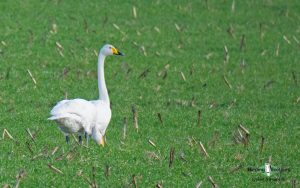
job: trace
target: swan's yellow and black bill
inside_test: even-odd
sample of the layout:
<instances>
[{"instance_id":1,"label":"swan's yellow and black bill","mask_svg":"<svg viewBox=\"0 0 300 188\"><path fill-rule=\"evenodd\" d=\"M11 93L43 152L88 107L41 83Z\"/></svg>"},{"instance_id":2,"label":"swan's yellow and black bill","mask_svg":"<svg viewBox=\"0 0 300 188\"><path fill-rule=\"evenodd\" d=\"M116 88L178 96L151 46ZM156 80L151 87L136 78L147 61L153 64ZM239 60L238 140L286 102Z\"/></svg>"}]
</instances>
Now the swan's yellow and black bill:
<instances>
[{"instance_id":1,"label":"swan's yellow and black bill","mask_svg":"<svg viewBox=\"0 0 300 188\"><path fill-rule=\"evenodd\" d=\"M114 55L117 55L124 56L124 54L116 49L117 48L112 48L112 51Z\"/></svg>"}]
</instances>

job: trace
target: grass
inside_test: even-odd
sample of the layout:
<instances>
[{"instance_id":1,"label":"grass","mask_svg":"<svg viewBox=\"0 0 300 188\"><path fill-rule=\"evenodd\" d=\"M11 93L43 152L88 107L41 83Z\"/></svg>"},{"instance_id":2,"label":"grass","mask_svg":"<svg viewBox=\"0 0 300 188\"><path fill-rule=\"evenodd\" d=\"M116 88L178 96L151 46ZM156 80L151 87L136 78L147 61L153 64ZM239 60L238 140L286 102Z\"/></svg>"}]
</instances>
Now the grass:
<instances>
[{"instance_id":1,"label":"grass","mask_svg":"<svg viewBox=\"0 0 300 188\"><path fill-rule=\"evenodd\" d=\"M20 187L85 187L89 185L84 177L92 180L92 167L95 167L95 180L100 187L133 187L133 174L138 187L153 187L158 184L164 187L193 187L201 180L204 188L212 185L208 180L209 175L221 187L291 187L294 180L299 184L299 147L298 143L300 134L299 81L300 2L294 1L219 1L215 0L182 2L166 1L137 1L133 3L118 0L106 1L42 1L28 0L24 1L0 1L0 31L1 35L0 54L0 123L1 131L8 130L16 141L11 140L7 136L0 139L0 186L15 186L17 174L24 168L25 175L20 182ZM107 59L105 71L112 107L113 116L107 132L107 146L101 149L92 142L89 148L77 146L73 138L71 147L67 146L63 136L54 124L46 120L52 107L67 94L68 98L94 99L98 97L96 75L96 52L105 43L112 43L127 55L123 58L111 57ZM255 181L265 176L247 171L247 167L260 167L271 158L272 165L291 168L289 172L283 173L281 182L268 179ZM250 131L249 145L245 146L233 143L233 135L241 123ZM135 106L138 112L139 133L133 128L131 106ZM128 117L128 127L126 140L122 138L124 117ZM171 148L175 148L173 165L169 168L169 153ZM200 151L199 142L202 142L209 155L207 160ZM49 168L48 163L63 171L62 176ZM157 75L169 63L166 77ZM27 127L36 137L34 143L26 131ZM264 148L260 153L261 137L265 137ZM229 60L225 62L225 45L228 50ZM31 72L37 83L35 86L27 71ZM138 78L146 69L150 70L145 77ZM199 110L201 110L201 124L197 124ZM136 8L137 17L133 17L133 7ZM157 113L161 114L163 125L159 121ZM51 151L58 146L57 152L52 156ZM56 160L63 152L67 153L61 159ZM28 150L27 143L32 146L32 153ZM149 143L149 139L156 144L155 148ZM231 87L225 83L225 77ZM181 77L182 72L187 80ZM241 46L243 35L245 40ZM57 42L64 48L59 48ZM234 171L237 166L242 167Z\"/></svg>"}]
</instances>

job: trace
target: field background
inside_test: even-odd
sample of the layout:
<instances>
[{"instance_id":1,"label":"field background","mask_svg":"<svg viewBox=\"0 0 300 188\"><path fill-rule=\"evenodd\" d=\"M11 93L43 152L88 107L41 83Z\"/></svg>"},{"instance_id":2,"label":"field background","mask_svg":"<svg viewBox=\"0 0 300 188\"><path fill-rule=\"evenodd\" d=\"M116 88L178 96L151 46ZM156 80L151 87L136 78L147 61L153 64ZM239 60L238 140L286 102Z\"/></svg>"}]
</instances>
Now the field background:
<instances>
[{"instance_id":1,"label":"field background","mask_svg":"<svg viewBox=\"0 0 300 188\"><path fill-rule=\"evenodd\" d=\"M93 180L91 168L95 167L95 180L100 187L152 187L159 185L166 187L194 187L202 180L202 187L210 187L209 176L221 187L291 187L294 181L299 185L300 177L299 145L300 133L300 85L300 2L291 0L259 0L239 1L235 0L177 1L123 1L119 0L101 1L71 1L55 0L39 1L31 0L15 1L1 0L0 5L0 131L8 130L15 142L6 135L0 138L0 186L15 186L18 172L25 170L25 175L20 182L20 187L89 187L88 179ZM94 99L98 98L96 74L97 53L104 43L111 43L127 55L123 57L110 57L106 59L105 75L112 105L112 119L107 132L107 145L100 149L94 142L90 142L89 148L81 147L72 139L72 145L67 147L64 137L53 123L46 120L52 107L66 96L70 98ZM259 167L271 159L272 164L279 167L289 167L291 172L282 173L283 181L254 180L264 175L247 172L247 167ZM234 143L233 136L241 123L250 131L249 146ZM133 128L131 107L136 106L138 113L139 133ZM127 137L123 139L123 120L125 116L128 120ZM170 148L175 148L173 165L169 167ZM210 156L206 159L200 149L199 142L203 144ZM49 168L48 163L63 171L62 175ZM35 135L35 143L30 137L26 129ZM261 138L264 137L264 148L260 152ZM30 77L28 69L36 80L36 86ZM202 112L199 126L197 113ZM157 113L161 114L163 125L159 120ZM54 147L58 147L57 152L52 155ZM151 146L149 139L157 146ZM226 57L225 48L229 51Z\"/></svg>"}]
</instances>

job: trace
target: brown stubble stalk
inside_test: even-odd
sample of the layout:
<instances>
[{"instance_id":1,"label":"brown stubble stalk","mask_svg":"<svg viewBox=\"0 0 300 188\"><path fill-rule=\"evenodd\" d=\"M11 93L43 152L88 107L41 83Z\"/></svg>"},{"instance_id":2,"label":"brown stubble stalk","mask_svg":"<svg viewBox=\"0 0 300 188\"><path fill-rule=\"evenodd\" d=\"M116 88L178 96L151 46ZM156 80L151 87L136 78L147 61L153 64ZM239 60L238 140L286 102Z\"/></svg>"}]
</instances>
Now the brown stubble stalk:
<instances>
[{"instance_id":1,"label":"brown stubble stalk","mask_svg":"<svg viewBox=\"0 0 300 188\"><path fill-rule=\"evenodd\" d=\"M156 148L156 144L151 140L149 139L148 141L150 145L151 145L155 148Z\"/></svg>"},{"instance_id":2,"label":"brown stubble stalk","mask_svg":"<svg viewBox=\"0 0 300 188\"><path fill-rule=\"evenodd\" d=\"M230 58L229 53L227 46L225 44L224 49L224 64L227 64L229 61L229 56Z\"/></svg>"},{"instance_id":3,"label":"brown stubble stalk","mask_svg":"<svg viewBox=\"0 0 300 188\"><path fill-rule=\"evenodd\" d=\"M58 52L61 57L64 57L63 51L64 49L62 45L58 42L55 43L55 44Z\"/></svg>"},{"instance_id":4,"label":"brown stubble stalk","mask_svg":"<svg viewBox=\"0 0 300 188\"><path fill-rule=\"evenodd\" d=\"M135 6L134 5L132 9L133 15L133 16L136 20L137 16L137 11Z\"/></svg>"},{"instance_id":5,"label":"brown stubble stalk","mask_svg":"<svg viewBox=\"0 0 300 188\"><path fill-rule=\"evenodd\" d=\"M93 186L91 187L95 188L98 188L98 186L96 182L96 169L94 165L92 168L92 176L93 180L92 184Z\"/></svg>"},{"instance_id":6,"label":"brown stubble stalk","mask_svg":"<svg viewBox=\"0 0 300 188\"><path fill-rule=\"evenodd\" d=\"M197 183L195 187L196 188L201 188L203 182L201 181Z\"/></svg>"},{"instance_id":7,"label":"brown stubble stalk","mask_svg":"<svg viewBox=\"0 0 300 188\"><path fill-rule=\"evenodd\" d=\"M230 89L232 89L232 87L228 80L227 79L225 75L223 75L223 79L225 83L228 87Z\"/></svg>"},{"instance_id":8,"label":"brown stubble stalk","mask_svg":"<svg viewBox=\"0 0 300 188\"><path fill-rule=\"evenodd\" d=\"M289 44L291 44L291 41L286 37L288 36L283 35L283 39Z\"/></svg>"},{"instance_id":9,"label":"brown stubble stalk","mask_svg":"<svg viewBox=\"0 0 300 188\"><path fill-rule=\"evenodd\" d=\"M195 65L194 62L190 68L190 71L189 72L191 77L194 73L195 71Z\"/></svg>"},{"instance_id":10,"label":"brown stubble stalk","mask_svg":"<svg viewBox=\"0 0 300 188\"><path fill-rule=\"evenodd\" d=\"M137 183L136 176L134 175L132 175L132 183L134 186L134 188L138 188Z\"/></svg>"},{"instance_id":11,"label":"brown stubble stalk","mask_svg":"<svg viewBox=\"0 0 300 188\"><path fill-rule=\"evenodd\" d=\"M177 32L181 32L181 29L177 23L174 24L177 31Z\"/></svg>"},{"instance_id":12,"label":"brown stubble stalk","mask_svg":"<svg viewBox=\"0 0 300 188\"><path fill-rule=\"evenodd\" d=\"M104 174L105 177L108 178L110 174L110 169L112 168L108 165L105 165Z\"/></svg>"},{"instance_id":13,"label":"brown stubble stalk","mask_svg":"<svg viewBox=\"0 0 300 188\"><path fill-rule=\"evenodd\" d=\"M147 52L146 51L145 46L142 45L140 48L144 56L147 56Z\"/></svg>"},{"instance_id":14,"label":"brown stubble stalk","mask_svg":"<svg viewBox=\"0 0 300 188\"><path fill-rule=\"evenodd\" d=\"M127 133L128 121L127 117L124 117L123 122L123 140L127 139L126 138Z\"/></svg>"},{"instance_id":15,"label":"brown stubble stalk","mask_svg":"<svg viewBox=\"0 0 300 188\"><path fill-rule=\"evenodd\" d=\"M243 34L241 39L240 46L240 50L244 50L245 48L245 35Z\"/></svg>"},{"instance_id":16,"label":"brown stubble stalk","mask_svg":"<svg viewBox=\"0 0 300 188\"><path fill-rule=\"evenodd\" d=\"M210 175L208 178L208 180L212 185L213 188L218 188L219 187L214 181Z\"/></svg>"},{"instance_id":17,"label":"brown stubble stalk","mask_svg":"<svg viewBox=\"0 0 300 188\"><path fill-rule=\"evenodd\" d=\"M35 139L31 132L29 128L27 128L26 131L30 137L33 142L36 143L35 140Z\"/></svg>"},{"instance_id":18,"label":"brown stubble stalk","mask_svg":"<svg viewBox=\"0 0 300 188\"><path fill-rule=\"evenodd\" d=\"M74 139L77 144L77 145L81 145L80 144L74 134L72 134L73 139Z\"/></svg>"},{"instance_id":19,"label":"brown stubble stalk","mask_svg":"<svg viewBox=\"0 0 300 188\"><path fill-rule=\"evenodd\" d=\"M175 148L173 146L170 150L169 159L169 168L173 165L175 152Z\"/></svg>"},{"instance_id":20,"label":"brown stubble stalk","mask_svg":"<svg viewBox=\"0 0 300 188\"><path fill-rule=\"evenodd\" d=\"M2 139L4 139L7 135L8 138L12 140L16 143L18 143L18 141L14 139L7 129L5 129L3 130Z\"/></svg>"},{"instance_id":21,"label":"brown stubble stalk","mask_svg":"<svg viewBox=\"0 0 300 188\"><path fill-rule=\"evenodd\" d=\"M66 153L63 153L61 154L54 159L57 161L59 161L63 159L65 154Z\"/></svg>"},{"instance_id":22,"label":"brown stubble stalk","mask_svg":"<svg viewBox=\"0 0 300 188\"><path fill-rule=\"evenodd\" d=\"M27 71L32 80L34 84L35 87L37 84L36 80L33 76L30 70L28 68Z\"/></svg>"},{"instance_id":23,"label":"brown stubble stalk","mask_svg":"<svg viewBox=\"0 0 300 188\"><path fill-rule=\"evenodd\" d=\"M200 149L207 159L209 156L204 146L201 141L199 143Z\"/></svg>"},{"instance_id":24,"label":"brown stubble stalk","mask_svg":"<svg viewBox=\"0 0 300 188\"><path fill-rule=\"evenodd\" d=\"M292 71L292 77L295 84L296 86L297 84L297 79L295 71Z\"/></svg>"},{"instance_id":25,"label":"brown stubble stalk","mask_svg":"<svg viewBox=\"0 0 300 188\"><path fill-rule=\"evenodd\" d=\"M166 64L163 69L159 71L157 75L158 77L162 77L162 79L165 79L166 78L168 74L168 70L170 66L170 64Z\"/></svg>"},{"instance_id":26,"label":"brown stubble stalk","mask_svg":"<svg viewBox=\"0 0 300 188\"><path fill-rule=\"evenodd\" d=\"M230 173L233 173L238 171L242 169L243 166L239 164L239 165L232 168L231 167Z\"/></svg>"},{"instance_id":27,"label":"brown stubble stalk","mask_svg":"<svg viewBox=\"0 0 300 188\"><path fill-rule=\"evenodd\" d=\"M53 155L58 151L59 147L57 146L52 150L51 155Z\"/></svg>"},{"instance_id":28,"label":"brown stubble stalk","mask_svg":"<svg viewBox=\"0 0 300 188\"><path fill-rule=\"evenodd\" d=\"M209 3L208 5L208 0L205 0L205 5L208 11L209 9L210 11Z\"/></svg>"},{"instance_id":29,"label":"brown stubble stalk","mask_svg":"<svg viewBox=\"0 0 300 188\"><path fill-rule=\"evenodd\" d=\"M198 110L198 116L197 121L198 119L197 124L200 128L201 124L201 121L202 111L200 110Z\"/></svg>"},{"instance_id":30,"label":"brown stubble stalk","mask_svg":"<svg viewBox=\"0 0 300 188\"><path fill-rule=\"evenodd\" d=\"M139 128L138 125L138 114L137 110L135 106L132 106L133 119L133 123L134 127L136 130L137 133Z\"/></svg>"},{"instance_id":31,"label":"brown stubble stalk","mask_svg":"<svg viewBox=\"0 0 300 188\"><path fill-rule=\"evenodd\" d=\"M250 132L247 130L249 129L247 129L241 124L240 123L239 127L243 132L245 135L245 145L247 146L249 143L250 136Z\"/></svg>"},{"instance_id":32,"label":"brown stubble stalk","mask_svg":"<svg viewBox=\"0 0 300 188\"><path fill-rule=\"evenodd\" d=\"M210 142L209 141L209 146L214 147L219 139L220 135L218 131L214 131L213 137L212 138Z\"/></svg>"},{"instance_id":33,"label":"brown stubble stalk","mask_svg":"<svg viewBox=\"0 0 300 188\"><path fill-rule=\"evenodd\" d=\"M58 173L63 175L63 172L62 171L51 164L48 164L48 166L53 172Z\"/></svg>"},{"instance_id":34,"label":"brown stubble stalk","mask_svg":"<svg viewBox=\"0 0 300 188\"><path fill-rule=\"evenodd\" d=\"M150 71L150 68L148 68L142 72L139 76L138 78L141 79L147 78L146 77Z\"/></svg>"},{"instance_id":35,"label":"brown stubble stalk","mask_svg":"<svg viewBox=\"0 0 300 188\"><path fill-rule=\"evenodd\" d=\"M260 152L261 153L262 153L264 149L265 138L262 136L261 135L261 139L260 150L259 148Z\"/></svg>"},{"instance_id":36,"label":"brown stubble stalk","mask_svg":"<svg viewBox=\"0 0 300 188\"><path fill-rule=\"evenodd\" d=\"M26 141L26 145L31 154L33 155L34 151L33 153L32 145L28 142L30 141Z\"/></svg>"},{"instance_id":37,"label":"brown stubble stalk","mask_svg":"<svg viewBox=\"0 0 300 188\"><path fill-rule=\"evenodd\" d=\"M280 44L278 43L276 47L275 55L278 56L279 56L279 54Z\"/></svg>"},{"instance_id":38,"label":"brown stubble stalk","mask_svg":"<svg viewBox=\"0 0 300 188\"><path fill-rule=\"evenodd\" d=\"M159 120L162 125L163 125L163 120L161 115L162 114L158 112L157 115Z\"/></svg>"},{"instance_id":39,"label":"brown stubble stalk","mask_svg":"<svg viewBox=\"0 0 300 188\"><path fill-rule=\"evenodd\" d=\"M232 25L230 24L229 28L227 29L227 33L228 33L230 37L235 38L234 31L234 29Z\"/></svg>"},{"instance_id":40,"label":"brown stubble stalk","mask_svg":"<svg viewBox=\"0 0 300 188\"><path fill-rule=\"evenodd\" d=\"M260 38L263 39L264 38L263 25L260 21L259 26Z\"/></svg>"},{"instance_id":41,"label":"brown stubble stalk","mask_svg":"<svg viewBox=\"0 0 300 188\"><path fill-rule=\"evenodd\" d=\"M183 72L180 72L182 80L185 81L186 81L186 78Z\"/></svg>"},{"instance_id":42,"label":"brown stubble stalk","mask_svg":"<svg viewBox=\"0 0 300 188\"><path fill-rule=\"evenodd\" d=\"M163 188L162 183L160 182L158 182L155 187L158 188Z\"/></svg>"},{"instance_id":43,"label":"brown stubble stalk","mask_svg":"<svg viewBox=\"0 0 300 188\"><path fill-rule=\"evenodd\" d=\"M294 180L291 180L292 188L296 188L297 183L296 179L292 179Z\"/></svg>"},{"instance_id":44,"label":"brown stubble stalk","mask_svg":"<svg viewBox=\"0 0 300 188\"><path fill-rule=\"evenodd\" d=\"M235 11L235 0L233 0L231 6L231 12L234 13Z\"/></svg>"},{"instance_id":45,"label":"brown stubble stalk","mask_svg":"<svg viewBox=\"0 0 300 188\"><path fill-rule=\"evenodd\" d=\"M89 187L93 187L93 182L88 178L82 174L82 170L80 170L77 172L77 176L82 177L89 185Z\"/></svg>"},{"instance_id":46,"label":"brown stubble stalk","mask_svg":"<svg viewBox=\"0 0 300 188\"><path fill-rule=\"evenodd\" d=\"M86 19L84 19L83 23L85 32L88 33L89 33L89 27L88 23Z\"/></svg>"},{"instance_id":47,"label":"brown stubble stalk","mask_svg":"<svg viewBox=\"0 0 300 188\"><path fill-rule=\"evenodd\" d=\"M17 175L16 178L16 183L15 188L18 188L22 179L25 177L26 173L26 171L24 170L20 170Z\"/></svg>"},{"instance_id":48,"label":"brown stubble stalk","mask_svg":"<svg viewBox=\"0 0 300 188\"><path fill-rule=\"evenodd\" d=\"M191 107L195 107L196 105L196 99L193 95L191 102L190 106L191 104Z\"/></svg>"}]
</instances>

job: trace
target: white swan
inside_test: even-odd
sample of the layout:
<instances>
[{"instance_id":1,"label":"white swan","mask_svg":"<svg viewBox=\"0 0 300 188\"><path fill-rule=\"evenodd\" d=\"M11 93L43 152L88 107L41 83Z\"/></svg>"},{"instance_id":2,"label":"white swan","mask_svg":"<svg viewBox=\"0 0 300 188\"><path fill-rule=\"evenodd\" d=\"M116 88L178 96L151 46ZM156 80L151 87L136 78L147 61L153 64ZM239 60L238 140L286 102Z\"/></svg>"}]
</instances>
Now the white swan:
<instances>
[{"instance_id":1,"label":"white swan","mask_svg":"<svg viewBox=\"0 0 300 188\"><path fill-rule=\"evenodd\" d=\"M105 81L104 72L104 63L106 56L113 55L124 55L111 45L107 44L101 48L99 53L98 60L98 77L99 99L92 101L88 101L83 99L63 100L57 103L55 107L50 111L51 117L47 119L56 121L60 129L66 137L66 142L69 143L69 134L78 133L79 135L79 142L82 143L82 137L81 137L84 132L87 140L87 134L92 136L98 145L104 146L104 135L107 127L110 121L111 117L110 101Z\"/></svg>"}]
</instances>

